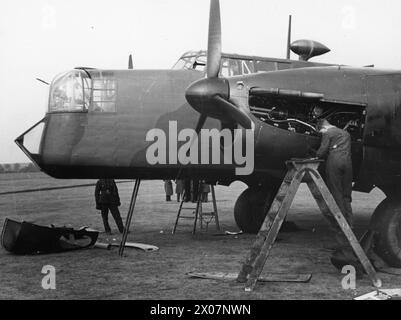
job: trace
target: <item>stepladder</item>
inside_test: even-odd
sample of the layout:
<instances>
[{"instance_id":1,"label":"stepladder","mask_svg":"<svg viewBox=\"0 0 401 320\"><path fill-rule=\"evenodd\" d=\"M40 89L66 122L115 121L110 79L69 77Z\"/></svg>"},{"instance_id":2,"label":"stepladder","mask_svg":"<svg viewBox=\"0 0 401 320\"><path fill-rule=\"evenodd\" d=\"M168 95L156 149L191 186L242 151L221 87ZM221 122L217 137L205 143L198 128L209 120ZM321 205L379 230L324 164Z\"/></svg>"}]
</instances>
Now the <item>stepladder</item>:
<instances>
[{"instance_id":1,"label":"stepladder","mask_svg":"<svg viewBox=\"0 0 401 320\"><path fill-rule=\"evenodd\" d=\"M245 288L246 291L252 291L255 287L256 283L262 272L265 264L282 225L287 215L298 189L303 182L307 184L322 213L326 216L332 216L348 241L354 252L372 283L377 288L381 287L381 281L378 277L374 268L358 241L352 230L322 178L318 170L321 160L307 159L294 159L286 162L288 171L272 203L249 254L242 266L237 278L237 282L246 283Z\"/></svg>"},{"instance_id":2,"label":"stepladder","mask_svg":"<svg viewBox=\"0 0 401 320\"><path fill-rule=\"evenodd\" d=\"M201 193L199 192L196 200L196 204L189 202L189 206L186 206L186 198L185 193L181 200L177 215L173 229L171 234L175 234L178 224L180 219L194 219L193 229L192 233L195 234L196 232L198 221L202 230L205 226L207 232L210 222L214 221L216 226L216 230L220 232L220 226L216 198L214 185L210 185L211 192L212 198L211 204L207 204ZM188 211L188 210L192 212L190 214L182 215L183 211ZM207 211L206 206L212 205L212 210Z\"/></svg>"}]
</instances>

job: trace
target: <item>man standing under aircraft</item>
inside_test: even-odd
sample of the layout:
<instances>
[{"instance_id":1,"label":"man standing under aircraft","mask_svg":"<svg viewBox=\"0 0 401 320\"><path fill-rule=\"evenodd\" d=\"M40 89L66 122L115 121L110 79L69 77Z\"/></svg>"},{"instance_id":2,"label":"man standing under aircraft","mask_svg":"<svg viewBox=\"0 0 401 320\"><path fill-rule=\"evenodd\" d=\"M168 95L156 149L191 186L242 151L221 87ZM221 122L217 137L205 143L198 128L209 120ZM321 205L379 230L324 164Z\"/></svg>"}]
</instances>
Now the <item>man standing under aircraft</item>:
<instances>
[{"instance_id":1,"label":"man standing under aircraft","mask_svg":"<svg viewBox=\"0 0 401 320\"><path fill-rule=\"evenodd\" d=\"M166 195L166 201L170 202L171 201L171 197L173 194L173 188L172 181L170 180L164 180L164 187Z\"/></svg>"},{"instance_id":2,"label":"man standing under aircraft","mask_svg":"<svg viewBox=\"0 0 401 320\"><path fill-rule=\"evenodd\" d=\"M349 133L332 125L326 119L322 119L317 121L317 128L321 134L322 138L320 147L316 153L317 158L326 159L326 166L325 170L326 176L326 183L337 204L352 229L353 217L351 204L352 200L352 182L353 178L351 154L351 138ZM333 265L333 258L339 260L354 260L354 256L350 250L348 242L334 219L330 215L329 219L335 230L335 234L336 241L339 246L337 251L332 258Z\"/></svg>"},{"instance_id":3,"label":"man standing under aircraft","mask_svg":"<svg viewBox=\"0 0 401 320\"><path fill-rule=\"evenodd\" d=\"M101 179L97 181L95 191L96 209L101 210L101 213L106 234L111 234L111 230L110 226L108 222L108 214L109 209L116 223L120 233L123 233L124 227L120 213L118 208L121 204L117 186L113 179Z\"/></svg>"}]
</instances>

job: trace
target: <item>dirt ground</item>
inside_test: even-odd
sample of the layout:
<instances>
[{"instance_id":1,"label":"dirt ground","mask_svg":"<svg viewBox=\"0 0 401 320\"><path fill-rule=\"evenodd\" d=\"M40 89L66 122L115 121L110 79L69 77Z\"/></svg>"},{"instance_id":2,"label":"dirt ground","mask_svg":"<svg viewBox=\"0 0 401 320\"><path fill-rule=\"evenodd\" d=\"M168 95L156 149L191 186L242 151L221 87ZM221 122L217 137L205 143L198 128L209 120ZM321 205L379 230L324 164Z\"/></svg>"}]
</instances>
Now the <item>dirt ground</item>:
<instances>
[{"instance_id":1,"label":"dirt ground","mask_svg":"<svg viewBox=\"0 0 401 320\"><path fill-rule=\"evenodd\" d=\"M357 281L357 290L343 290L341 285L342 275L330 264L328 248L332 242L330 232L307 188L302 186L291 209L289 220L296 222L302 231L294 233L281 233L263 272L292 273L313 273L310 283L270 283L258 284L255 291L247 294L240 283L188 278L185 274L190 271L209 272L238 272L242 262L248 253L254 239L253 235L227 236L217 236L212 222L208 231L198 231L195 236L191 234L193 221L181 220L176 235L171 234L178 207L178 202L165 203L163 181L143 181L141 186L131 229L128 240L158 246L160 250L153 252L146 252L134 249L126 249L124 258L118 257L118 247L111 250L93 249L51 255L21 256L12 255L0 248L0 299L224 299L351 299L356 296L373 291L370 281L366 278ZM103 231L101 217L94 208L94 186L62 190L8 195L0 195L0 226L6 217L47 225L89 226ZM0 174L0 192L51 186L61 186L94 182L88 181L55 180L41 173ZM229 187L216 186L220 221L223 230L237 231L233 216L233 208L237 197L246 187L240 183L236 183ZM354 208L357 236L365 230L371 213L384 197L380 191L374 190L370 194L354 193L353 210ZM43 276L41 272L43 265L53 265L56 269L56 290L43 290L41 286ZM120 208L124 221L134 183L120 183L119 187L122 204ZM401 288L401 277L384 274L380 274L385 288ZM107 238L103 232L99 240L121 239L110 216L113 234Z\"/></svg>"}]
</instances>

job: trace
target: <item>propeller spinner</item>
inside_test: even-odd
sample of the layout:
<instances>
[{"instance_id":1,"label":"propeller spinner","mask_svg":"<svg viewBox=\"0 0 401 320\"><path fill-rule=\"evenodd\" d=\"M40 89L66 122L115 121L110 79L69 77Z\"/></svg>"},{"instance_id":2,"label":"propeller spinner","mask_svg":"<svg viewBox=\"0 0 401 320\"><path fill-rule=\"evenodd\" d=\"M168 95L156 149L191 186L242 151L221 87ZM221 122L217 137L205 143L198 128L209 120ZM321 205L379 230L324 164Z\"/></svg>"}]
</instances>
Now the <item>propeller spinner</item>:
<instances>
[{"instance_id":1,"label":"propeller spinner","mask_svg":"<svg viewBox=\"0 0 401 320\"><path fill-rule=\"evenodd\" d=\"M230 89L228 79L218 77L221 61L221 29L220 6L219 0L211 0L210 11L208 41L208 53L206 71L206 78L198 80L190 85L186 91L185 95L188 102L193 108L201 114L196 127L196 133L199 133L208 117L218 119L225 123L230 122L234 122L239 124L246 129L252 129L253 123L248 114L243 111L237 106L229 100L230 94Z\"/></svg>"}]
</instances>

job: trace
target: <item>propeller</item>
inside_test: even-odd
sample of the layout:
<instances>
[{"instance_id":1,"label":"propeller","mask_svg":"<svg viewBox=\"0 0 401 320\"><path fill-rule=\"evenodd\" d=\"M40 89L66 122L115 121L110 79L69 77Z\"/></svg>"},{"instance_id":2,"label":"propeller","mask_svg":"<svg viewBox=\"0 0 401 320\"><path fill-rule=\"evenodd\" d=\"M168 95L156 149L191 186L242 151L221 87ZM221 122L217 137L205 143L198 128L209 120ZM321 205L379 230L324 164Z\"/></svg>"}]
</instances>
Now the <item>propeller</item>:
<instances>
[{"instance_id":1,"label":"propeller","mask_svg":"<svg viewBox=\"0 0 401 320\"><path fill-rule=\"evenodd\" d=\"M230 100L230 88L228 79L218 77L220 71L221 59L221 29L220 6L219 0L211 0L210 7L208 42L206 74L206 78L198 80L191 84L187 89L185 95L187 101L200 115L195 128L195 133L191 140L188 152L198 137L208 117L214 118L220 120L223 124L232 123L237 123L246 129L252 129L254 126L253 122L247 113ZM180 179L183 171L183 167L181 167L176 178Z\"/></svg>"},{"instance_id":2,"label":"propeller","mask_svg":"<svg viewBox=\"0 0 401 320\"><path fill-rule=\"evenodd\" d=\"M234 122L239 124L244 128L249 129L253 128L253 122L247 113L230 100L230 89L228 79L218 77L220 69L221 59L221 29L220 6L219 0L211 0L210 7L208 42L208 53L206 69L206 78L198 80L190 85L186 91L185 97L188 102L200 115L195 129L197 136L206 121L207 117L215 118L225 123L230 122Z\"/></svg>"}]
</instances>

